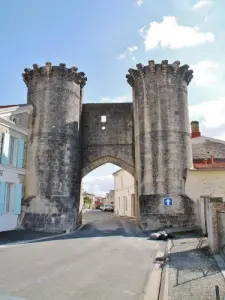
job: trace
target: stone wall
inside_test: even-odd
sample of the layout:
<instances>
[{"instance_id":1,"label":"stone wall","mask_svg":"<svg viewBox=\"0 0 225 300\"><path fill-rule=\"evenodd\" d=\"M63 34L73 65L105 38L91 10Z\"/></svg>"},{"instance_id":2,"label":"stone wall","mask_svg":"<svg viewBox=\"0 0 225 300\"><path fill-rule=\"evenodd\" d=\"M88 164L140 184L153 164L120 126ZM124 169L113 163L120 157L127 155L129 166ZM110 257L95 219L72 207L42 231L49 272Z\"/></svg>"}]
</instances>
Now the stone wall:
<instances>
[{"instance_id":1,"label":"stone wall","mask_svg":"<svg viewBox=\"0 0 225 300\"><path fill-rule=\"evenodd\" d=\"M219 253L225 245L221 243L224 241L225 226L225 221L221 218L220 214L225 214L225 203L211 200L208 200L207 205L207 211L208 209L207 218L207 227L209 243L210 248L213 254Z\"/></svg>"},{"instance_id":2,"label":"stone wall","mask_svg":"<svg viewBox=\"0 0 225 300\"><path fill-rule=\"evenodd\" d=\"M137 65L137 70L130 69L127 78L133 89L133 103L82 104L82 89L86 81L83 72L78 73L76 68L67 69L63 63L56 68L49 63L44 67L33 66L33 70L25 69L23 76L28 89L28 103L33 105L34 109L30 119L26 166L27 170L25 182L25 198L23 202L23 215L22 224L24 228L58 232L74 230L80 221L79 207L81 178L96 168L106 163L114 163L135 177L135 193L138 197L139 206L135 207L136 215L143 229L153 229L161 227L180 227L194 225L194 216L191 199L185 195L185 186L187 173L191 160L191 141L189 131L187 92L187 86L192 78L192 74L187 65L180 67L178 61L171 65L165 60L160 65L150 61L148 66ZM173 197L173 207L167 207L163 206L163 197Z\"/></svg>"},{"instance_id":3,"label":"stone wall","mask_svg":"<svg viewBox=\"0 0 225 300\"><path fill-rule=\"evenodd\" d=\"M185 184L188 170L190 166L191 158L191 140L190 136L187 95L187 86L192 78L192 71L188 69L188 65L180 66L179 61L168 65L168 61L164 61L160 64L155 64L154 61L150 61L148 66L137 65L137 69L130 69L127 76L128 82L132 87L133 91L134 119L135 161L135 166L138 185L138 193L140 209L141 226L146 229L156 229L162 227L184 227L193 225L194 217L191 200L185 194ZM172 197L173 201L173 205L169 207L163 205L163 197Z\"/></svg>"},{"instance_id":4,"label":"stone wall","mask_svg":"<svg viewBox=\"0 0 225 300\"><path fill-rule=\"evenodd\" d=\"M80 122L82 101L81 96L81 92L86 80L82 72L78 73L76 68L67 69L63 63L58 66L52 66L50 62L43 67L33 66L33 70L25 69L23 76L25 82L28 88L28 104L32 104L34 108L33 113L30 119L27 153L25 185L25 194L23 202L23 210L22 227L34 230L57 232L70 231L75 229L79 222L80 178L81 161L80 144Z\"/></svg>"},{"instance_id":5,"label":"stone wall","mask_svg":"<svg viewBox=\"0 0 225 300\"><path fill-rule=\"evenodd\" d=\"M82 142L83 160L82 177L86 175L96 168L106 163L113 163L126 170L134 176L134 159L133 136L133 107L132 103L105 103L103 104L83 104L82 119ZM106 122L101 122L101 117L106 116Z\"/></svg>"}]
</instances>

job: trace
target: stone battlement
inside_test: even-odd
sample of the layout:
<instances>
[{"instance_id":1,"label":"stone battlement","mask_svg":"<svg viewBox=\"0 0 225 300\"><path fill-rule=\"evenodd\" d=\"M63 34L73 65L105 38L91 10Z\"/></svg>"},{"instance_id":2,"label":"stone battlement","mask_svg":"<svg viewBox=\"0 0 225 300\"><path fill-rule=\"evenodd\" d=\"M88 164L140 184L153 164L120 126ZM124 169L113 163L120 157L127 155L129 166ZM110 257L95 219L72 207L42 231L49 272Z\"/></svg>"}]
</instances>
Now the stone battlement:
<instances>
[{"instance_id":1,"label":"stone battlement","mask_svg":"<svg viewBox=\"0 0 225 300\"><path fill-rule=\"evenodd\" d=\"M141 64L136 65L137 69L129 69L128 72L129 74L126 75L127 81L131 87L134 87L135 80L136 80L141 77L144 78L147 72L151 74L152 76L161 74L161 75L165 76L168 74L170 74L176 77L182 78L187 84L188 85L192 79L193 77L193 70L189 70L189 66L187 65L186 64L180 67L180 62L176 61L172 64L168 64L168 60L164 60L159 64L155 64L155 60L152 60L148 62L148 66L145 66Z\"/></svg>"},{"instance_id":2,"label":"stone battlement","mask_svg":"<svg viewBox=\"0 0 225 300\"><path fill-rule=\"evenodd\" d=\"M58 65L60 66L52 66L51 62L46 62L45 66L39 67L39 65L37 64L33 64L33 69L24 68L24 73L22 74L24 82L28 86L31 81L35 79L37 80L41 78L42 77L47 77L45 76L51 77L56 75L62 77L66 80L69 81L73 81L80 85L82 89L85 86L87 79L84 72L77 72L78 68L74 67L70 68L65 67L67 65L62 63Z\"/></svg>"}]
</instances>

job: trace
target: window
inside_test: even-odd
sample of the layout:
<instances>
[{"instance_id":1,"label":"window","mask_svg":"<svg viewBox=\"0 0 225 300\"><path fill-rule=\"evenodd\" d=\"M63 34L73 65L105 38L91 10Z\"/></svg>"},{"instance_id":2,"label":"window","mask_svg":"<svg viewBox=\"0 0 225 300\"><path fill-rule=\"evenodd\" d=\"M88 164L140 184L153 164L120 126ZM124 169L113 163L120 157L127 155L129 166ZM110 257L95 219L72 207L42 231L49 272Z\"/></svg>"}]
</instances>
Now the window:
<instances>
[{"instance_id":1,"label":"window","mask_svg":"<svg viewBox=\"0 0 225 300\"><path fill-rule=\"evenodd\" d=\"M123 197L124 201L124 210L127 211L127 197L125 196Z\"/></svg>"},{"instance_id":2,"label":"window","mask_svg":"<svg viewBox=\"0 0 225 300\"><path fill-rule=\"evenodd\" d=\"M6 183L5 190L4 209L5 213L9 213L10 211L11 206L12 192L13 184L9 183Z\"/></svg>"},{"instance_id":3,"label":"window","mask_svg":"<svg viewBox=\"0 0 225 300\"><path fill-rule=\"evenodd\" d=\"M106 116L104 115L102 116L101 117L101 122L104 123L106 122Z\"/></svg>"}]
</instances>

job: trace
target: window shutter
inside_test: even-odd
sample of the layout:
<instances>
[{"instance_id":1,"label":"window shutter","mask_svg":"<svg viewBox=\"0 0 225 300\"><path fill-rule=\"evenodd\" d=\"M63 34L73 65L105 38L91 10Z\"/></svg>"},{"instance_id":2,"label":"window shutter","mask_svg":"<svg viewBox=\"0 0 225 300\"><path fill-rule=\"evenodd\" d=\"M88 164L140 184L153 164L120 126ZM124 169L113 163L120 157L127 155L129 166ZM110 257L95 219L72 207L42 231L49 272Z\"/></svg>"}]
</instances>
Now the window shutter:
<instances>
[{"instance_id":1,"label":"window shutter","mask_svg":"<svg viewBox=\"0 0 225 300\"><path fill-rule=\"evenodd\" d=\"M0 183L0 214L1 216L4 212L5 196L5 189L6 183L2 181Z\"/></svg>"},{"instance_id":2,"label":"window shutter","mask_svg":"<svg viewBox=\"0 0 225 300\"><path fill-rule=\"evenodd\" d=\"M5 165L8 165L9 163L9 152L10 138L10 134L6 133L4 133L3 144L2 152L1 163Z\"/></svg>"},{"instance_id":3,"label":"window shutter","mask_svg":"<svg viewBox=\"0 0 225 300\"><path fill-rule=\"evenodd\" d=\"M23 168L24 151L24 140L20 138L19 140L18 138L18 142L17 157L17 168Z\"/></svg>"},{"instance_id":4,"label":"window shutter","mask_svg":"<svg viewBox=\"0 0 225 300\"><path fill-rule=\"evenodd\" d=\"M2 156L3 147L3 143L4 133L3 132L0 132L0 159Z\"/></svg>"},{"instance_id":5,"label":"window shutter","mask_svg":"<svg viewBox=\"0 0 225 300\"><path fill-rule=\"evenodd\" d=\"M22 192L22 184L16 184L15 188L14 199L14 213L15 215L19 215L21 212L21 208Z\"/></svg>"}]
</instances>

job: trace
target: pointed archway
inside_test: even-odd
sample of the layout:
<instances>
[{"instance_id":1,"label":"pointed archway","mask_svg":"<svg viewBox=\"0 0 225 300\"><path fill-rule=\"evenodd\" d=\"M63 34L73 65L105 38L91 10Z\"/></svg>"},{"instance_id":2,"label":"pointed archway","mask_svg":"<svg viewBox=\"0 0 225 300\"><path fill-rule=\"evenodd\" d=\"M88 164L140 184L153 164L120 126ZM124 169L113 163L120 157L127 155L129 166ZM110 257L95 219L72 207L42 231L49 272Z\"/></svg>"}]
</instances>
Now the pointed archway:
<instances>
[{"instance_id":1,"label":"pointed archway","mask_svg":"<svg viewBox=\"0 0 225 300\"><path fill-rule=\"evenodd\" d=\"M120 167L129 173L133 176L135 176L135 174L134 167L126 162L118 158L110 156L105 156L95 160L90 163L85 167L81 170L81 178L82 178L95 169L107 163L111 163Z\"/></svg>"}]
</instances>

